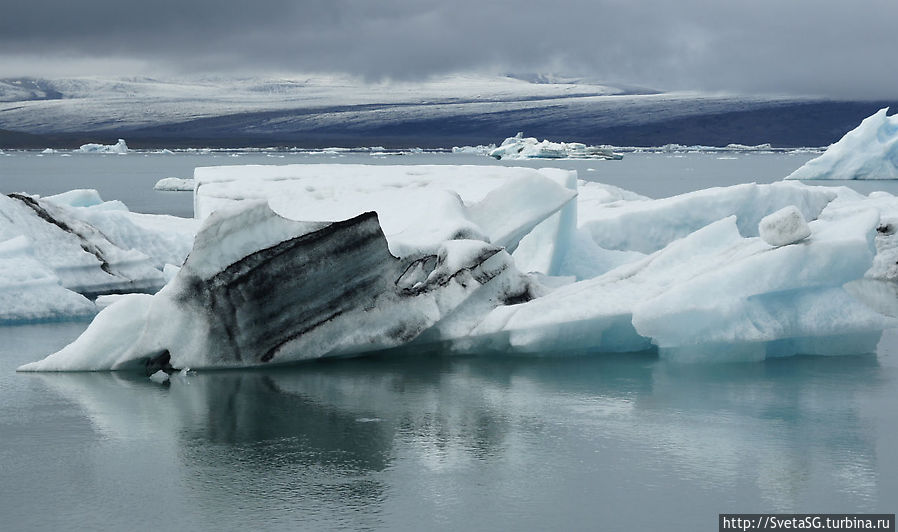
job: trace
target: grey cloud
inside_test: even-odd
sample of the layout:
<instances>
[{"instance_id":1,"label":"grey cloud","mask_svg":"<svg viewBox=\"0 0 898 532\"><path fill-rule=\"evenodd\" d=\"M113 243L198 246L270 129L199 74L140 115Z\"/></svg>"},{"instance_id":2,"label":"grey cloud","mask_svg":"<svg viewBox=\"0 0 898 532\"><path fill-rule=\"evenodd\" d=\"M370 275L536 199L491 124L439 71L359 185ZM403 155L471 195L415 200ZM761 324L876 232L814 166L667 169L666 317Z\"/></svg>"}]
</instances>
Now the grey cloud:
<instances>
[{"instance_id":1,"label":"grey cloud","mask_svg":"<svg viewBox=\"0 0 898 532\"><path fill-rule=\"evenodd\" d=\"M5 7L0 24L0 55L25 54L90 58L135 59L179 72L240 73L330 71L354 73L370 78L413 78L464 70L561 72L658 88L816 94L844 97L898 97L898 69L894 68L898 39L893 22L898 19L898 4L893 0L833 1L829 0L681 1L561 0L556 2L506 1L329 0L315 1L259 0L254 2L159 0L151 3L102 0L36 0Z\"/></svg>"}]
</instances>

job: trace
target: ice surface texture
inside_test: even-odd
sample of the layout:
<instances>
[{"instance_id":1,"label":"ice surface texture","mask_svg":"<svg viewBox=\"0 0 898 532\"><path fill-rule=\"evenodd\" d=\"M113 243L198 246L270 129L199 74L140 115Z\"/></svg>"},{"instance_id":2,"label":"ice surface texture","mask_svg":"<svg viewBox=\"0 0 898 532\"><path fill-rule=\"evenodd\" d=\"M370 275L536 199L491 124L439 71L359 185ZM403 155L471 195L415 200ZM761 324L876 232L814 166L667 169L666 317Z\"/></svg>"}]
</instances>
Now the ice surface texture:
<instances>
[{"instance_id":1,"label":"ice surface texture","mask_svg":"<svg viewBox=\"0 0 898 532\"><path fill-rule=\"evenodd\" d=\"M800 210L793 205L789 205L761 219L759 226L759 233L762 240L773 246L781 246L796 243L810 236L811 232Z\"/></svg>"},{"instance_id":2,"label":"ice surface texture","mask_svg":"<svg viewBox=\"0 0 898 532\"><path fill-rule=\"evenodd\" d=\"M500 167L432 166L286 165L200 168L195 171L195 212L203 224L184 266L166 269L170 282L156 295L121 297L102 311L81 338L47 359L25 366L22 370L149 369L256 366L373 352L411 343L440 342L457 352L551 353L626 352L657 348L663 357L683 361L755 360L797 354L844 354L873 351L882 329L898 326L895 314L860 280L887 279L892 272L876 261L893 261L898 245L891 240L898 200L883 192L866 197L844 188L812 187L797 183L751 184L705 190L655 201L614 187L578 181L573 172ZM75 193L67 202L91 202Z\"/></svg>"},{"instance_id":3,"label":"ice surface texture","mask_svg":"<svg viewBox=\"0 0 898 532\"><path fill-rule=\"evenodd\" d=\"M898 179L898 116L887 116L888 108L884 108L862 121L858 127L844 135L840 140L828 147L822 155L808 162L791 174L785 179L802 180L820 180L829 179L842 180L865 179Z\"/></svg>"}]
</instances>

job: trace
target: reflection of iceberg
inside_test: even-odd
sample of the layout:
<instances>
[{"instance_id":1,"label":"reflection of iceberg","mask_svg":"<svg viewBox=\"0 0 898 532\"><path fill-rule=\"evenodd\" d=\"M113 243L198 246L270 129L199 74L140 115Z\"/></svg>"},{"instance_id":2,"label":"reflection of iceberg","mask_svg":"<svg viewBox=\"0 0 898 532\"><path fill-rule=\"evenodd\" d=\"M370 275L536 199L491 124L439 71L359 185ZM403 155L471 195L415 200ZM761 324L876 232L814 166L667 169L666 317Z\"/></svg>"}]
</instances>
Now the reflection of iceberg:
<instances>
[{"instance_id":1,"label":"reflection of iceberg","mask_svg":"<svg viewBox=\"0 0 898 532\"><path fill-rule=\"evenodd\" d=\"M119 441L145 442L148 455L128 460L148 460L171 487L156 493L157 500L182 499L186 488L222 508L248 498L264 512L280 508L286 501L322 512L362 503L385 510L386 519L408 518L399 508L430 509L451 493L461 508L474 501L486 509L512 504L507 513L476 516L507 526L537 519L519 508L533 503L583 516L582 499L571 500L571 486L590 486L586 493L632 509L634 495L673 505L691 497L699 515L707 515L734 496L749 493L754 505L795 512L810 498L840 497L843 504L866 508L882 494L876 432L860 406L884 386L875 357L811 358L774 361L753 365L682 366L644 357L607 357L536 360L426 357L351 361L247 372L202 372L187 377L173 376L170 386L156 386L146 379L104 374L46 375L34 379L78 408L101 436L103 459L91 464L100 479L122 465L123 455L107 451ZM695 489L708 495L695 499Z\"/></svg>"},{"instance_id":2,"label":"reflection of iceberg","mask_svg":"<svg viewBox=\"0 0 898 532\"><path fill-rule=\"evenodd\" d=\"M884 108L862 121L860 125L843 136L840 140L828 147L824 153L796 170L785 179L816 180L829 179L842 180L865 179L898 179L898 116L887 116L888 108Z\"/></svg>"},{"instance_id":3,"label":"reflection of iceberg","mask_svg":"<svg viewBox=\"0 0 898 532\"><path fill-rule=\"evenodd\" d=\"M580 143L562 143L551 142L547 140L539 141L535 138L529 137L523 137L523 133L519 132L516 136L505 139L500 146L489 151L489 155L494 158L506 160L511 159L543 159L576 158L602 159L617 160L622 159L622 155L614 152L611 147L601 146L590 146Z\"/></svg>"}]
</instances>

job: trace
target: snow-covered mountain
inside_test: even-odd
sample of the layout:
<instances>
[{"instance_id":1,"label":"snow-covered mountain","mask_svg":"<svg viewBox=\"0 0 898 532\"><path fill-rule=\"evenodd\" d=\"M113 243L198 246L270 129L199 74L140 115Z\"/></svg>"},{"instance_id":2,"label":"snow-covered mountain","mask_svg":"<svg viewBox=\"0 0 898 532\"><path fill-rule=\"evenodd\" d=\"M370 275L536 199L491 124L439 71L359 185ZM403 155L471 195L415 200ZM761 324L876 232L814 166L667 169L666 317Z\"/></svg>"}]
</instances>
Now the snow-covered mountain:
<instances>
[{"instance_id":1,"label":"snow-covered mountain","mask_svg":"<svg viewBox=\"0 0 898 532\"><path fill-rule=\"evenodd\" d=\"M39 135L46 143L69 144L82 141L126 138L131 146L155 145L375 145L439 147L494 142L520 131L534 136L595 144L656 145L670 143L724 145L733 142L752 144L767 142L785 146L829 144L864 117L883 106L883 102L837 102L808 98L668 92L602 84L586 79L533 74L500 76L457 75L419 81L369 82L348 76L324 75L275 79L206 78L187 80L139 78L8 79L0 81L0 145L16 146L16 139L39 142L22 134Z\"/></svg>"}]
</instances>

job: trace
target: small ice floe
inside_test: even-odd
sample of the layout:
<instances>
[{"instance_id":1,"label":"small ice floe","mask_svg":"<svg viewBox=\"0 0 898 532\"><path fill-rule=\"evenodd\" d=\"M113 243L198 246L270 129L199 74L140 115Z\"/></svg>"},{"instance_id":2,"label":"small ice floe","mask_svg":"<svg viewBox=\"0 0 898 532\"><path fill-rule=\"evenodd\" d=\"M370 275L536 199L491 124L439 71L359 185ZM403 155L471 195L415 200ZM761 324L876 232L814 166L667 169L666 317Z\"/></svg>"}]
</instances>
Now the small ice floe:
<instances>
[{"instance_id":1,"label":"small ice floe","mask_svg":"<svg viewBox=\"0 0 898 532\"><path fill-rule=\"evenodd\" d=\"M195 183L193 179L188 179L173 177L167 177L159 180L154 186L154 190L161 191L193 191L194 189Z\"/></svg>"}]
</instances>

